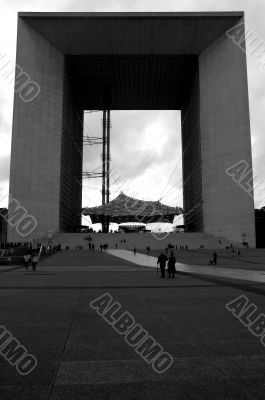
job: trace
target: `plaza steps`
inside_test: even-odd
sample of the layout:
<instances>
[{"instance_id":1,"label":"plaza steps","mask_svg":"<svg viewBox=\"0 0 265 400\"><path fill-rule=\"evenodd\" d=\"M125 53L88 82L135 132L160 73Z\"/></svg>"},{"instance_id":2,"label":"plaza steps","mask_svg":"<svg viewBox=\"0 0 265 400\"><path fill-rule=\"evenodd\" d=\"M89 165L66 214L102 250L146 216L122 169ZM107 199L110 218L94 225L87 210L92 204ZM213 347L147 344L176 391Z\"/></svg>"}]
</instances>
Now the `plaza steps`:
<instances>
[{"instance_id":1,"label":"plaza steps","mask_svg":"<svg viewBox=\"0 0 265 400\"><path fill-rule=\"evenodd\" d=\"M54 244L61 243L63 248L68 245L71 249L75 249L79 245L86 249L88 248L88 236L91 236L96 249L102 244L108 243L108 248L115 248L117 243L119 249L132 250L134 246L138 249L144 249L148 246L152 249L161 249L166 247L169 243L175 246L187 246L191 249L198 249L203 244L205 249L215 249L224 248L232 243L222 238L222 243L220 244L218 238L206 233L171 233L164 237L163 234L143 233L98 233L94 234L88 233L60 233L54 236L53 241ZM125 238L126 242L122 243Z\"/></svg>"}]
</instances>

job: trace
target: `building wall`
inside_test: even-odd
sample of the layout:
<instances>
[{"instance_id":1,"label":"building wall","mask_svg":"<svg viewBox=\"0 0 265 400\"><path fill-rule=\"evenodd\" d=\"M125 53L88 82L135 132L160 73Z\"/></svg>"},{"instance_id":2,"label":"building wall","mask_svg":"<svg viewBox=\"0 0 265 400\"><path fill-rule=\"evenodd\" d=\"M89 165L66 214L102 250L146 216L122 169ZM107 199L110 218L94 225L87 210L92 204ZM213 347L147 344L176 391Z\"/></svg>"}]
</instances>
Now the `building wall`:
<instances>
[{"instance_id":1,"label":"building wall","mask_svg":"<svg viewBox=\"0 0 265 400\"><path fill-rule=\"evenodd\" d=\"M190 77L191 86L187 89L187 93L181 113L182 137L182 157L183 179L183 196L184 222L188 231L203 231L203 216L202 193L202 161L201 148L200 125L200 103L199 80L198 64L195 67L194 75Z\"/></svg>"},{"instance_id":2,"label":"building wall","mask_svg":"<svg viewBox=\"0 0 265 400\"><path fill-rule=\"evenodd\" d=\"M245 160L252 169L248 94L246 60L245 53L234 44L224 33L204 51L199 57L200 91L200 119L202 166L203 219L205 232L224 237L237 242L242 242L242 235L246 234L245 238L251 246L255 246L254 207L254 199L226 174L225 170L241 160Z\"/></svg>"},{"instance_id":3,"label":"building wall","mask_svg":"<svg viewBox=\"0 0 265 400\"><path fill-rule=\"evenodd\" d=\"M64 231L72 231L74 226L82 224L81 223L82 191L82 162L83 140L83 111L76 108L73 92L71 88L71 82L65 67L64 76L64 90L63 113L62 145L61 158L60 194L60 215L59 219L60 223L60 229Z\"/></svg>"},{"instance_id":4,"label":"building wall","mask_svg":"<svg viewBox=\"0 0 265 400\"><path fill-rule=\"evenodd\" d=\"M19 18L18 23L17 64L35 81L40 85L40 94L31 102L23 102L17 93L15 94L14 101L12 144L10 178L10 193L37 221L37 229L28 237L21 238L15 227L8 227L8 240L14 242L30 240L34 237L47 236L47 231L50 227L55 231L59 230L60 179L61 148L62 130L63 84L64 57L60 52Z\"/></svg>"}]
</instances>

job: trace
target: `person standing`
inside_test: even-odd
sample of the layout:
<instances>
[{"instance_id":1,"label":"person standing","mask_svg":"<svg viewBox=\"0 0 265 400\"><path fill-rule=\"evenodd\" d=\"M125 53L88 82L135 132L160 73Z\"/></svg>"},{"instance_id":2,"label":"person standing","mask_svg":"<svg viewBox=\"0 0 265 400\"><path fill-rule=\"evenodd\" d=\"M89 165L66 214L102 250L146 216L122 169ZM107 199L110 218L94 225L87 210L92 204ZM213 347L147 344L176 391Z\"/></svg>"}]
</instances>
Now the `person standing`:
<instances>
[{"instance_id":1,"label":"person standing","mask_svg":"<svg viewBox=\"0 0 265 400\"><path fill-rule=\"evenodd\" d=\"M136 250L137 252L136 247L135 245L133 251L134 252L134 256L136 256Z\"/></svg>"},{"instance_id":2,"label":"person standing","mask_svg":"<svg viewBox=\"0 0 265 400\"><path fill-rule=\"evenodd\" d=\"M35 273L37 265L38 261L38 257L36 253L34 253L33 252L31 261L32 265L32 269Z\"/></svg>"},{"instance_id":3,"label":"person standing","mask_svg":"<svg viewBox=\"0 0 265 400\"><path fill-rule=\"evenodd\" d=\"M175 276L176 269L175 268L176 261L173 251L171 251L168 261L168 278L171 278L171 275L173 279Z\"/></svg>"},{"instance_id":4,"label":"person standing","mask_svg":"<svg viewBox=\"0 0 265 400\"><path fill-rule=\"evenodd\" d=\"M28 270L29 262L30 262L30 258L31 258L29 253L28 253L24 255L24 261L26 270Z\"/></svg>"},{"instance_id":5,"label":"person standing","mask_svg":"<svg viewBox=\"0 0 265 400\"><path fill-rule=\"evenodd\" d=\"M162 251L158 258L157 263L160 267L161 274L161 278L165 278L165 273L166 263L168 260L168 258Z\"/></svg>"},{"instance_id":6,"label":"person standing","mask_svg":"<svg viewBox=\"0 0 265 400\"><path fill-rule=\"evenodd\" d=\"M217 255L216 250L213 254L213 264L216 265L217 263Z\"/></svg>"}]
</instances>

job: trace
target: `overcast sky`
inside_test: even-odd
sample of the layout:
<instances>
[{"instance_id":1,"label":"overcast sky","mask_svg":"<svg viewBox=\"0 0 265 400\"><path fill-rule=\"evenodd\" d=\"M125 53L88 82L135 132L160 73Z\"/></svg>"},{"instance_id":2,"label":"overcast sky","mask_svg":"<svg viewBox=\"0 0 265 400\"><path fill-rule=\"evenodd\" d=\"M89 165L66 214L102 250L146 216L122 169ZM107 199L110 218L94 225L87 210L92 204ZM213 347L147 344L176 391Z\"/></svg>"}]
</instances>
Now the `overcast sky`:
<instances>
[{"instance_id":1,"label":"overcast sky","mask_svg":"<svg viewBox=\"0 0 265 400\"><path fill-rule=\"evenodd\" d=\"M112 112L111 153L113 167L121 172L123 189L126 194L148 200L159 200L170 205L182 205L180 117L179 111L172 110L164 112L148 111ZM265 43L265 2L261 0L225 0L221 1L209 0L158 0L127 0L81 0L77 1L63 0L44 1L40 0L1 0L0 25L0 55L5 54L15 66L17 11L77 11L81 12L108 11L245 11L246 23L249 29L256 32L260 41ZM264 158L264 150L265 138L264 132L265 122L265 73L252 57L248 55L248 71L250 106L252 142L253 162L255 181L265 181ZM7 201L1 199L8 189L12 118L13 90L12 86L0 76L0 187L1 191L0 206L7 206ZM101 203L100 180L86 180L84 184L83 197L83 206L89 206ZM100 164L100 158L101 150L100 146L86 146L84 153L84 169L90 171ZM85 134L93 136L101 136L101 113L86 114ZM265 205L265 188L263 194L259 192L255 198L256 206ZM112 185L111 200L118 195L120 185Z\"/></svg>"}]
</instances>

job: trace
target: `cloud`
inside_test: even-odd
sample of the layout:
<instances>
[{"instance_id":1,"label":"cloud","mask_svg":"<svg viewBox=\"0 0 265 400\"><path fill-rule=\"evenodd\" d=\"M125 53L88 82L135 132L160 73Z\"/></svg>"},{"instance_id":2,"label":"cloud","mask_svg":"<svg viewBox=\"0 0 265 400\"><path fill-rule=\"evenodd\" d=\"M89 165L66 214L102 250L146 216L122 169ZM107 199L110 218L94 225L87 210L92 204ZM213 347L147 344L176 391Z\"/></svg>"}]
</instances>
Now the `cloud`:
<instances>
[{"instance_id":1,"label":"cloud","mask_svg":"<svg viewBox=\"0 0 265 400\"><path fill-rule=\"evenodd\" d=\"M171 111L113 111L111 114L111 167L113 172L111 180L111 190L112 198L118 195L121 190L125 191L129 195L151 200L160 198L162 193L163 188L166 184L177 162L181 170L181 145L180 122L180 112L175 110ZM86 147L84 156L86 169L90 171L99 166L96 172L101 172L101 146ZM94 136L102 135L102 129L100 121L102 117L102 113L96 114L89 114L86 120L87 130L89 126L90 134ZM101 189L101 180L90 179L85 190L85 194L90 191L91 196L91 189L95 192ZM167 192L170 188L172 180L166 188ZM182 171L178 172L180 177ZM115 182L119 176L117 184Z\"/></svg>"},{"instance_id":2,"label":"cloud","mask_svg":"<svg viewBox=\"0 0 265 400\"><path fill-rule=\"evenodd\" d=\"M9 176L10 160L10 156L8 155L3 155L5 156L0 156L0 167L1 165L0 172L0 185L2 181L3 182L4 182L9 180Z\"/></svg>"}]
</instances>

